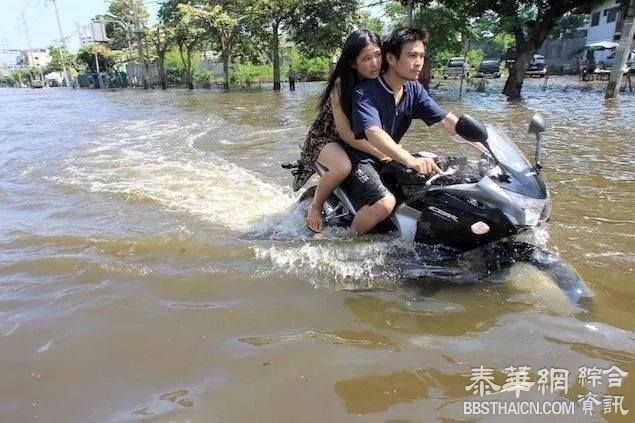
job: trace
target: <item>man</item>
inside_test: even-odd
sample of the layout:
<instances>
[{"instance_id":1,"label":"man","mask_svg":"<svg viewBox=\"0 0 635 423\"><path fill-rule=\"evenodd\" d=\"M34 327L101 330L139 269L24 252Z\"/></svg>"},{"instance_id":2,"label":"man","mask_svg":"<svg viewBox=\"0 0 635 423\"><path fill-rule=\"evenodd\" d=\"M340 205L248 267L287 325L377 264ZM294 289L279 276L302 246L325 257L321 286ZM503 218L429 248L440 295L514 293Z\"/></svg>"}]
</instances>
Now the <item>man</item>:
<instances>
[{"instance_id":1,"label":"man","mask_svg":"<svg viewBox=\"0 0 635 423\"><path fill-rule=\"evenodd\" d=\"M294 71L292 67L289 67L288 74L289 87L290 91L294 91L295 89L296 76Z\"/></svg>"},{"instance_id":2,"label":"man","mask_svg":"<svg viewBox=\"0 0 635 423\"><path fill-rule=\"evenodd\" d=\"M396 161L423 174L441 171L431 158L416 158L400 146L399 142L409 127L413 118L421 118L428 126L438 124L450 135L456 135L455 127L458 120L456 116L442 109L416 80L424 64L426 36L422 31L410 28L394 30L384 42L382 47L384 56L383 66L385 71L379 78L362 82L356 89L353 100L352 129L358 139L364 138L380 151ZM376 158L347 145L347 150L353 164L353 169L348 179L347 184L352 196L363 203L352 223L352 231L358 235L369 231L391 214L396 204L395 198L384 186L375 167L378 163Z\"/></svg>"}]
</instances>

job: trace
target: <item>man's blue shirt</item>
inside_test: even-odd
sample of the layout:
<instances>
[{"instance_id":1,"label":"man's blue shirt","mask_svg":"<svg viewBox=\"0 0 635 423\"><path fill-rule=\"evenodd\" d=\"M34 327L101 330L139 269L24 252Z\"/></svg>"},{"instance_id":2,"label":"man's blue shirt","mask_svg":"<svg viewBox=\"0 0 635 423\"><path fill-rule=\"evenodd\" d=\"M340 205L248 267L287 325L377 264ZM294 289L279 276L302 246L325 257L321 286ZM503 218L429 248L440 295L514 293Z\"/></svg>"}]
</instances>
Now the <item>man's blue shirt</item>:
<instances>
[{"instance_id":1,"label":"man's blue shirt","mask_svg":"<svg viewBox=\"0 0 635 423\"><path fill-rule=\"evenodd\" d=\"M413 118L421 118L429 127L445 118L448 113L437 104L418 81L407 81L404 86L404 92L399 104L395 106L394 92L381 75L378 78L364 81L356 87L353 97L352 128L357 139L365 138L365 130L373 126L379 126L392 137L395 142L399 143L411 124ZM365 159L374 159L374 157L351 147L352 151L358 160Z\"/></svg>"}]
</instances>

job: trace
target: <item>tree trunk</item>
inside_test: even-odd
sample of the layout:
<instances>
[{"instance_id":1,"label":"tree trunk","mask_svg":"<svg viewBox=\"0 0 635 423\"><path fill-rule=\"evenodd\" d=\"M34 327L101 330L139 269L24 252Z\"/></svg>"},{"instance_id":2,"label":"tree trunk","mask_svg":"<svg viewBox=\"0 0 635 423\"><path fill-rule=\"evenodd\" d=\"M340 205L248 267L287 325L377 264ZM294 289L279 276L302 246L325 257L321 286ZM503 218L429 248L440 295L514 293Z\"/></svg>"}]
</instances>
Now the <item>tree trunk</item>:
<instances>
[{"instance_id":1,"label":"tree trunk","mask_svg":"<svg viewBox=\"0 0 635 423\"><path fill-rule=\"evenodd\" d=\"M227 47L223 48L222 55L223 62L224 82L223 84L224 90L229 91L229 58L230 60L229 48L226 46Z\"/></svg>"},{"instance_id":2,"label":"tree trunk","mask_svg":"<svg viewBox=\"0 0 635 423\"><path fill-rule=\"evenodd\" d=\"M408 0L406 7L406 24L408 27L412 27L413 23L413 0Z\"/></svg>"},{"instance_id":3,"label":"tree trunk","mask_svg":"<svg viewBox=\"0 0 635 423\"><path fill-rule=\"evenodd\" d=\"M520 23L518 22L514 28L514 32L516 44L516 58L511 69L509 69L509 76L501 93L505 95L510 99L519 99L524 79L526 70L530 61L529 56L533 53L527 40L526 40Z\"/></svg>"},{"instance_id":4,"label":"tree trunk","mask_svg":"<svg viewBox=\"0 0 635 423\"><path fill-rule=\"evenodd\" d=\"M191 48L188 48L187 51L187 69L186 67L187 74L188 88L189 90L193 90L194 86L193 85L192 70L191 59Z\"/></svg>"},{"instance_id":5,"label":"tree trunk","mask_svg":"<svg viewBox=\"0 0 635 423\"><path fill-rule=\"evenodd\" d=\"M167 84L165 70L164 62L165 60L165 51L161 51L163 52L158 52L159 72L159 76L161 88L162 90L166 90L167 88Z\"/></svg>"},{"instance_id":6,"label":"tree trunk","mask_svg":"<svg viewBox=\"0 0 635 423\"><path fill-rule=\"evenodd\" d=\"M188 74L187 69L187 62L184 55L183 49L183 45L180 45L179 43L178 50L179 48L179 53L183 64L186 69L186 86L190 87L189 86ZM182 83L182 78L181 81Z\"/></svg>"},{"instance_id":7,"label":"tree trunk","mask_svg":"<svg viewBox=\"0 0 635 423\"><path fill-rule=\"evenodd\" d=\"M279 46L279 22L275 21L272 25L272 30L273 39L272 43L273 51L273 80L274 78L273 87L273 91L280 91L281 87L280 76L280 69Z\"/></svg>"},{"instance_id":8,"label":"tree trunk","mask_svg":"<svg viewBox=\"0 0 635 423\"><path fill-rule=\"evenodd\" d=\"M432 61L430 58L426 57L424 61L424 64L418 78L419 82L423 85L424 89L429 92L429 89L432 77Z\"/></svg>"},{"instance_id":9,"label":"tree trunk","mask_svg":"<svg viewBox=\"0 0 635 423\"><path fill-rule=\"evenodd\" d=\"M509 76L501 93L505 95L510 99L520 98L520 95L526 71L530 60L529 59L530 52L526 50L517 52L516 59L512 67L509 71Z\"/></svg>"}]
</instances>

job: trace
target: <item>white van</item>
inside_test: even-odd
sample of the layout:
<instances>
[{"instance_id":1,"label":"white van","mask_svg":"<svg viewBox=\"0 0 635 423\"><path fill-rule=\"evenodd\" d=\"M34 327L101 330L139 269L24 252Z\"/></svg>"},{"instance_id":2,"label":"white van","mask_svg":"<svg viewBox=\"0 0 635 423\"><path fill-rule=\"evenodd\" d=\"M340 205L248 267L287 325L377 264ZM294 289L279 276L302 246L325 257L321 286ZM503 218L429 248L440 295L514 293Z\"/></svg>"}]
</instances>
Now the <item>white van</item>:
<instances>
[{"instance_id":1,"label":"white van","mask_svg":"<svg viewBox=\"0 0 635 423\"><path fill-rule=\"evenodd\" d=\"M443 70L443 78L446 79L453 77L460 77L462 76L469 77L471 66L469 61L470 60L462 57L452 57L447 63Z\"/></svg>"}]
</instances>

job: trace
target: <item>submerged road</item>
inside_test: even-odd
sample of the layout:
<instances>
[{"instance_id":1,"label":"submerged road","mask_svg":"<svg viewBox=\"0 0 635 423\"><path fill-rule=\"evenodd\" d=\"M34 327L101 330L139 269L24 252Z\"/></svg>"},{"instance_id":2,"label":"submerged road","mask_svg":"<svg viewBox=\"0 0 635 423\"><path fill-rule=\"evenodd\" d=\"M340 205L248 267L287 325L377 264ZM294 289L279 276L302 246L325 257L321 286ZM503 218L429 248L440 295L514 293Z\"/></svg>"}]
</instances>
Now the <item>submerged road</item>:
<instances>
[{"instance_id":1,"label":"submerged road","mask_svg":"<svg viewBox=\"0 0 635 423\"><path fill-rule=\"evenodd\" d=\"M505 385L504 368L528 366L534 382L540 369L561 368L570 371L568 392L542 393L534 386L519 399L576 402L576 416L557 416L559 421L623 421L596 404L593 415L584 415L578 394L623 395L627 422L635 412L635 288L634 279L635 97L628 95L607 103L602 94L552 82L549 89L541 92L542 81L527 81L522 102L508 103L494 87L484 93L468 92L459 103L454 85L445 83L433 93L442 105L458 114L466 112L507 132L531 158L534 141L526 132L532 113L541 110L550 125L544 137L544 174L553 198L552 220L540 240L580 274L595 295L593 307L587 310L571 305L545 273L519 263L495 283L445 284L423 278L414 283L402 269L433 268L426 256L388 236L353 239L336 230L311 238L290 187L291 177L278 163L295 158L315 112L314 105L322 84L299 84L296 92L125 91L0 89L0 421L122 421L153 417L153 421L359 422L464 420L464 401L482 399L469 388L475 367L493 368L496 385ZM417 122L403 142L412 150L451 152L460 149L440 131ZM607 374L602 385L577 384L580 367L607 369L614 365L629 373L621 387L608 388ZM485 416L485 421L525 421L523 416ZM490 398L507 402L517 398L511 391Z\"/></svg>"}]
</instances>

